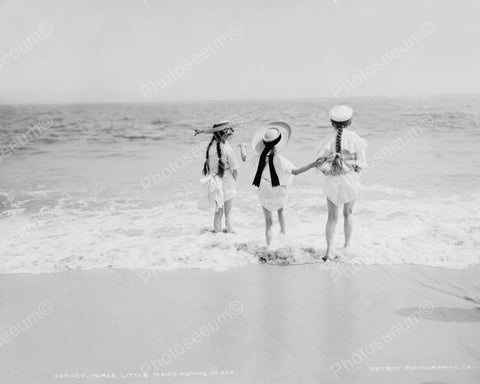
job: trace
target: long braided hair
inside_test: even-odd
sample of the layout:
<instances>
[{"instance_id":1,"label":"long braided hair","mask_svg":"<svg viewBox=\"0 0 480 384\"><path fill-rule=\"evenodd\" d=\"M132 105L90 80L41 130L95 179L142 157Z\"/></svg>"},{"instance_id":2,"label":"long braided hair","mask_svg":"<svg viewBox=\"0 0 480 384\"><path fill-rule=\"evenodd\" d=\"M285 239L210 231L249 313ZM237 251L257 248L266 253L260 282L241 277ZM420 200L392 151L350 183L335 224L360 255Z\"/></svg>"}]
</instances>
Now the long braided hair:
<instances>
[{"instance_id":1,"label":"long braided hair","mask_svg":"<svg viewBox=\"0 0 480 384\"><path fill-rule=\"evenodd\" d=\"M218 170L217 175L222 178L224 174L225 166L224 162L222 158L221 144L222 140L222 134L219 132L215 132L213 135L211 140L207 147L206 152L206 160L205 160L202 173L207 176L210 171L209 160L209 152L212 145L216 140L216 148L218 160Z\"/></svg>"},{"instance_id":2,"label":"long braided hair","mask_svg":"<svg viewBox=\"0 0 480 384\"><path fill-rule=\"evenodd\" d=\"M341 145L343 129L351 124L351 119L344 122L339 122L331 120L332 125L336 130L337 132L335 144L335 153L336 151L335 157L332 163L332 171L335 173L340 173L343 168L343 161L341 153Z\"/></svg>"}]
</instances>

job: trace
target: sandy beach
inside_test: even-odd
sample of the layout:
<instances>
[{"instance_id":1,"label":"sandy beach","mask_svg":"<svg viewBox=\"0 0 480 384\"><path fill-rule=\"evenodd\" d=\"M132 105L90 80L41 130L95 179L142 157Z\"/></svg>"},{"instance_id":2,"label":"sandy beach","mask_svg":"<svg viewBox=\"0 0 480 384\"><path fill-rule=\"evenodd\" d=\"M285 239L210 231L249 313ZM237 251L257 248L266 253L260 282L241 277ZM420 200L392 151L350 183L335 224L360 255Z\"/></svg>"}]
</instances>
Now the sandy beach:
<instances>
[{"instance_id":1,"label":"sandy beach","mask_svg":"<svg viewBox=\"0 0 480 384\"><path fill-rule=\"evenodd\" d=\"M104 0L100 1L0 0L0 384L206 384L480 384L480 54L478 50L480 39L480 1L343 1Z\"/></svg>"},{"instance_id":2,"label":"sandy beach","mask_svg":"<svg viewBox=\"0 0 480 384\"><path fill-rule=\"evenodd\" d=\"M7 383L139 383L156 382L195 383L206 382L231 383L477 383L480 379L480 287L478 281L480 266L463 269L448 269L407 265L391 266L357 266L338 263L335 268L318 265L284 267L253 265L220 273L207 270L180 270L165 272L138 270L95 270L36 275L22 274L0 276L0 341L1 381Z\"/></svg>"}]
</instances>

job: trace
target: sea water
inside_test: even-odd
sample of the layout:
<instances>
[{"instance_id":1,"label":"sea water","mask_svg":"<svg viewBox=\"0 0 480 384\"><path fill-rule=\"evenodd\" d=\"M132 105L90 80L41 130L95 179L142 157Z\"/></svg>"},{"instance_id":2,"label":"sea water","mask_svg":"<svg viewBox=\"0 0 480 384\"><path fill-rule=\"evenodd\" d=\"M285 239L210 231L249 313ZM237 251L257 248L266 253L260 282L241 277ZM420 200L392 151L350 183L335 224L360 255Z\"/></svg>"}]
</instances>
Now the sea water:
<instances>
[{"instance_id":1,"label":"sea water","mask_svg":"<svg viewBox=\"0 0 480 384\"><path fill-rule=\"evenodd\" d=\"M37 273L96 268L142 268L164 270L180 268L209 268L220 270L256 263L264 250L264 218L252 183L255 167L240 160L238 144L247 142L248 156L252 155L250 140L255 130L271 120L287 121L293 128L293 135L283 154L297 166L313 161L321 144L332 131L328 118L328 109L339 101L332 99L310 100L191 102L155 104L94 104L27 106L0 106L1 149L0 177L0 273ZM342 252L343 224L341 214L337 229L335 253L346 263L390 264L407 263L447 267L462 267L479 262L480 228L480 97L364 98L344 100L356 110L352 129L368 141L369 168L362 173L363 187L355 204L355 225L351 250ZM212 234L213 214L198 209L199 181L209 135L193 136L193 128L207 128L217 121L227 119L235 123L236 131L231 141L241 163L234 209L235 234ZM276 253L293 263L314 262L325 250L326 199L320 185L320 175L313 170L295 177L286 209L287 237L282 243L275 235Z\"/></svg>"}]
</instances>

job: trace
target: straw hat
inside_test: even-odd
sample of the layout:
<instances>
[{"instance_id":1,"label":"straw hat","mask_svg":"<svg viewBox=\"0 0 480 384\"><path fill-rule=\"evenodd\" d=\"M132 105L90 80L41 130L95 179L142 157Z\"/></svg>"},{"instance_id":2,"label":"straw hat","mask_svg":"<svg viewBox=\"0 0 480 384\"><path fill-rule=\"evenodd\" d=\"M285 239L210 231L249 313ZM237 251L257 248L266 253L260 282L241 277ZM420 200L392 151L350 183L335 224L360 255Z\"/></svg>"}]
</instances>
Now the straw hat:
<instances>
[{"instance_id":1,"label":"straw hat","mask_svg":"<svg viewBox=\"0 0 480 384\"><path fill-rule=\"evenodd\" d=\"M231 129L233 132L233 127L231 123L228 121L223 121L221 122L216 123L211 127L213 128L203 129L195 129L194 131L195 135L202 134L209 134L225 130L226 129Z\"/></svg>"},{"instance_id":2,"label":"straw hat","mask_svg":"<svg viewBox=\"0 0 480 384\"><path fill-rule=\"evenodd\" d=\"M265 146L265 142L271 142L277 139L281 134L281 139L275 146L278 152L286 145L289 140L291 136L291 127L287 123L283 122L271 122L257 131L254 135L252 141L252 146L255 151L260 154L264 150Z\"/></svg>"}]
</instances>

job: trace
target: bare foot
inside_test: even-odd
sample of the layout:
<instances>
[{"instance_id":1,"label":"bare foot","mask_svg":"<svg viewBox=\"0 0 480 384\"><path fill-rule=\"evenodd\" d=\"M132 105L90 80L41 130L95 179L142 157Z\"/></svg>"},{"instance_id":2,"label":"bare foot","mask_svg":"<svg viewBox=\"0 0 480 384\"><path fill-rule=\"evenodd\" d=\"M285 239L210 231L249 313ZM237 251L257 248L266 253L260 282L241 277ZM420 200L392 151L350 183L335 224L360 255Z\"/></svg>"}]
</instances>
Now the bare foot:
<instances>
[{"instance_id":1,"label":"bare foot","mask_svg":"<svg viewBox=\"0 0 480 384\"><path fill-rule=\"evenodd\" d=\"M327 252L322 259L324 262L328 262L326 261L330 260L330 256L328 250Z\"/></svg>"}]
</instances>

